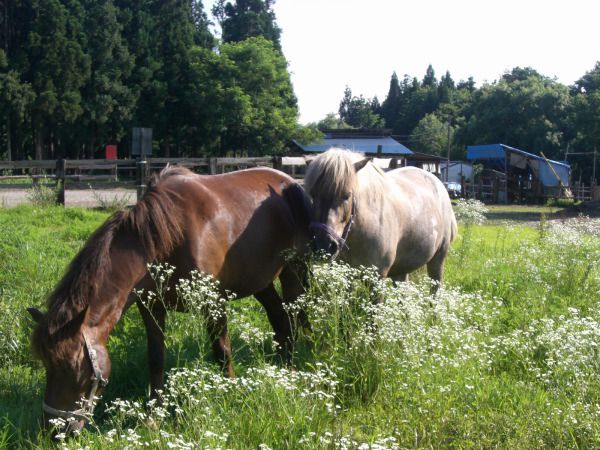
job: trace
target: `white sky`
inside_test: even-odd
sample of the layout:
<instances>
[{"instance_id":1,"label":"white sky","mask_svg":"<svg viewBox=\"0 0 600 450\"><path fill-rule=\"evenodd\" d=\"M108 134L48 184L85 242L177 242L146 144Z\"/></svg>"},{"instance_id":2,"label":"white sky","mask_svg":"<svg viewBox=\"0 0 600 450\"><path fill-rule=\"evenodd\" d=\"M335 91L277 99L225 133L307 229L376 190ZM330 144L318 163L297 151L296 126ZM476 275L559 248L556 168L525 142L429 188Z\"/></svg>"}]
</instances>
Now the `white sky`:
<instances>
[{"instance_id":1,"label":"white sky","mask_svg":"<svg viewBox=\"0 0 600 450\"><path fill-rule=\"evenodd\" d=\"M600 58L600 1L596 0L381 0L277 0L274 8L278 24L282 29L282 46L289 65L303 123L318 121L329 112L337 112L346 85L350 87L354 95L377 96L382 102L387 94L391 75L395 70L401 80L405 74L422 79L428 65L432 64L438 80L448 69L455 82L473 76L478 86L498 79L504 72L517 66L533 68L542 74L569 85L591 70ZM208 12L214 0L204 0Z\"/></svg>"}]
</instances>

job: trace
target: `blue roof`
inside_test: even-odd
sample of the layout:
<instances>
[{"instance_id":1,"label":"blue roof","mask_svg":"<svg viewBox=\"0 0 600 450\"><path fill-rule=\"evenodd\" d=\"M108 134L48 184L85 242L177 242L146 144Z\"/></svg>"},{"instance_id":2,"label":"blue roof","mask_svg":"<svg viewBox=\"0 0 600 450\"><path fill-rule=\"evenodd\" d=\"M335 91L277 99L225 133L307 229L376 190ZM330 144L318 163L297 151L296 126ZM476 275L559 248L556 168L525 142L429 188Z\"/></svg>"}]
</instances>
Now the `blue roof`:
<instances>
[{"instance_id":1,"label":"blue roof","mask_svg":"<svg viewBox=\"0 0 600 450\"><path fill-rule=\"evenodd\" d=\"M520 154L531 159L544 160L544 158L504 144L486 144L482 145L477 145L467 146L467 159L469 160L504 159L507 151ZM554 165L559 165L567 168L571 168L569 164L565 162L561 162L552 160L547 160Z\"/></svg>"},{"instance_id":2,"label":"blue roof","mask_svg":"<svg viewBox=\"0 0 600 450\"><path fill-rule=\"evenodd\" d=\"M309 144L301 144L294 141L303 151L313 153L319 153L324 152L332 147L344 148L353 151L370 154L377 154L378 146L381 146L381 154L409 155L413 153L410 149L389 137L373 138L330 138L326 137L320 141Z\"/></svg>"},{"instance_id":3,"label":"blue roof","mask_svg":"<svg viewBox=\"0 0 600 450\"><path fill-rule=\"evenodd\" d=\"M544 186L558 186L556 174L564 185L568 185L570 176L570 166L568 163L551 160L546 164L544 158L503 144L489 144L485 145L479 145L467 146L467 160L485 160L493 167L500 170L504 170L506 158L508 153L517 154L523 157L521 161L525 160L536 161L537 175L542 182ZM513 165L519 166L517 162L512 162L512 158L510 158ZM553 168L554 173L549 169L548 164ZM544 164L539 164L539 162L544 162Z\"/></svg>"}]
</instances>

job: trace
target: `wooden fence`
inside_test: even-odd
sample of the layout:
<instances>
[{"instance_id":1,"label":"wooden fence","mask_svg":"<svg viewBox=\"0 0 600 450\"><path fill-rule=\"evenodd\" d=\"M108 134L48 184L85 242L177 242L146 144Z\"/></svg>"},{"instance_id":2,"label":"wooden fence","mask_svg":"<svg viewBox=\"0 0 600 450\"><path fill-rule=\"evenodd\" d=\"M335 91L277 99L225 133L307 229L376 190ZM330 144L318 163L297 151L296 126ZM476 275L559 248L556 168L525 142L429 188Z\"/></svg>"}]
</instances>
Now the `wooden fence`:
<instances>
[{"instance_id":1,"label":"wooden fence","mask_svg":"<svg viewBox=\"0 0 600 450\"><path fill-rule=\"evenodd\" d=\"M122 186L136 186L138 197L143 194L150 174L164 168L167 164L186 167L198 173L217 174L253 167L263 166L270 167L285 171L296 178L302 178L303 168L306 164L303 157L275 157L258 157L236 158L229 157L215 158L148 158L144 160L69 160L65 159L51 160L0 161L0 180L30 180L34 185L41 182L55 183L59 189L58 198L59 203L64 204L64 192L70 182L107 182L118 183Z\"/></svg>"}]
</instances>

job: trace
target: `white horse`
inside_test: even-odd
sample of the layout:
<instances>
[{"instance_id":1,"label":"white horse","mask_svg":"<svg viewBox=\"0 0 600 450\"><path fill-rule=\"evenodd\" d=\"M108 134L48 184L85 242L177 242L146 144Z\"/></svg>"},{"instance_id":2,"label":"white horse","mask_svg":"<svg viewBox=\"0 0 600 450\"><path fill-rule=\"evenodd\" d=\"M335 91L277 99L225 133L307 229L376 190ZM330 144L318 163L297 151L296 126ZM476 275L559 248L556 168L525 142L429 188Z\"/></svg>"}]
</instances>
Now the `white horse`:
<instances>
[{"instance_id":1,"label":"white horse","mask_svg":"<svg viewBox=\"0 0 600 450\"><path fill-rule=\"evenodd\" d=\"M310 161L303 184L313 201L313 246L315 250L323 250L334 258L339 256L352 266L377 266L381 277L389 277L396 281L407 281L409 273L425 265L431 278L441 283L443 278L444 261L451 244L457 233L457 225L448 194L443 184L432 174L421 169L410 167L401 168L384 173L360 154L336 148L332 148Z\"/></svg>"}]
</instances>

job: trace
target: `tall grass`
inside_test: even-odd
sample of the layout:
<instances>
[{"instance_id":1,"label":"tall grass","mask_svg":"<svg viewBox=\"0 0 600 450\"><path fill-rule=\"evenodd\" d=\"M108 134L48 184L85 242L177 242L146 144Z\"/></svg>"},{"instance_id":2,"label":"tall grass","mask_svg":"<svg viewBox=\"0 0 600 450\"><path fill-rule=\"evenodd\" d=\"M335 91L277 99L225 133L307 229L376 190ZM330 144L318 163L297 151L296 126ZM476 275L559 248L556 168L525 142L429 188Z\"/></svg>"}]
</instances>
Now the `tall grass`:
<instances>
[{"instance_id":1,"label":"tall grass","mask_svg":"<svg viewBox=\"0 0 600 450\"><path fill-rule=\"evenodd\" d=\"M215 292L209 279L199 274L193 283L181 285L181 293L198 314L170 314L167 325L169 372L161 406L148 402L143 330L137 313L129 312L110 337L109 348L114 363L110 386L96 415L96 422L77 437L61 440L59 448L119 449L124 448L306 448L310 449L453 448L592 448L600 446L600 305L600 228L597 222L580 219L557 224L549 221L541 228L464 224L447 262L446 287L431 297L430 284L421 270L407 283L395 284L378 278L372 268L351 268L340 263L313 265L310 288L298 302L308 312L313 331L301 332L295 350L295 369L278 365L272 333L261 307L252 299L230 302L225 306L230 322L238 377L226 380L211 360L200 312L210 305ZM39 209L20 208L15 217L0 214L0 223L10 224L11 238L0 238L0 276L9 296L2 290L1 316L18 317L18 327L8 320L0 322L6 341L0 340L0 354L8 354L0 367L0 436L0 444L18 448L53 448L49 438L37 432L36 424L43 387L43 369L30 356L27 343L31 322L21 312L26 305L39 305L82 240L105 215L79 212L55 218ZM29 280L37 263L40 286L33 289Z\"/></svg>"}]
</instances>

